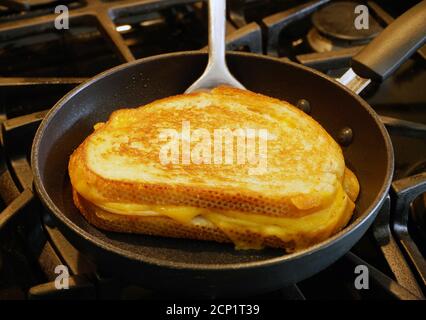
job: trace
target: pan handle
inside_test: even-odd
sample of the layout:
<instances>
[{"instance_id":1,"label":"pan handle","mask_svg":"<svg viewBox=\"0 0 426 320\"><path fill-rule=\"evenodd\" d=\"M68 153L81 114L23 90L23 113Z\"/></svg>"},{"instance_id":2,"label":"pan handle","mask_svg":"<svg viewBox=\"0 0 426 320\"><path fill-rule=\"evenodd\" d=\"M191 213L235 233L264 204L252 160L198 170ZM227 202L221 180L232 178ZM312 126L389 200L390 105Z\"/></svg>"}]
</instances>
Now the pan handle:
<instances>
[{"instance_id":1,"label":"pan handle","mask_svg":"<svg viewBox=\"0 0 426 320\"><path fill-rule=\"evenodd\" d=\"M382 81L388 77L420 47L425 43L426 37L426 0L416 5L399 17L390 25L384 30L362 50L352 58L352 68L356 74L364 78Z\"/></svg>"}]
</instances>

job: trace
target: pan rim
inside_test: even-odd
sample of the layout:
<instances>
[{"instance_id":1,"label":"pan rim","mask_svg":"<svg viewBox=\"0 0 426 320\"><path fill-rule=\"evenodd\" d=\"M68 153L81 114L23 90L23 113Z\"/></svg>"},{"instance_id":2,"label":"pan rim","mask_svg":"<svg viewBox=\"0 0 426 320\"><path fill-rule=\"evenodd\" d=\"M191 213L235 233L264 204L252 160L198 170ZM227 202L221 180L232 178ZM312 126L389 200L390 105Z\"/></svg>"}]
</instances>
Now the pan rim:
<instances>
[{"instance_id":1,"label":"pan rim","mask_svg":"<svg viewBox=\"0 0 426 320\"><path fill-rule=\"evenodd\" d=\"M259 54L238 52L226 52L231 56L245 56L287 64L323 78L344 90L359 102L362 107L373 117L385 141L388 162L385 180L379 192L364 213L347 226L331 237L321 242L300 251L258 261L224 264L211 264L176 262L171 263L166 260L145 256L136 255L101 239L79 227L63 214L50 197L42 182L39 166L39 159L38 154L42 138L46 129L50 123L50 119L58 112L65 103L85 88L106 77L130 66L148 62L154 60L166 59L186 55L208 55L204 51L182 51L152 56L119 65L96 75L73 89L58 101L48 112L38 128L33 141L31 153L31 163L34 179L35 188L45 206L69 229L95 246L114 253L128 259L153 266L171 269L192 270L227 271L237 269L248 269L262 267L271 267L286 262L300 259L326 249L354 232L372 215L381 207L386 197L392 181L394 165L394 158L393 147L388 132L376 113L366 101L343 85L335 80L318 71L293 62Z\"/></svg>"}]
</instances>

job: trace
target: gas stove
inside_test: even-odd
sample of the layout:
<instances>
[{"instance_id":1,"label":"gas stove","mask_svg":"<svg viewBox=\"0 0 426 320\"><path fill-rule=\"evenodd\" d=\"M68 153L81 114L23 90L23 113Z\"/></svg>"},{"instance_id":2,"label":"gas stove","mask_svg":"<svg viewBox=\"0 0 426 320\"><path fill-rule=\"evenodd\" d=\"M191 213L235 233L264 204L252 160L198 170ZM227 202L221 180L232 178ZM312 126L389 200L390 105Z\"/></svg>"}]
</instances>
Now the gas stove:
<instances>
[{"instance_id":1,"label":"gas stove","mask_svg":"<svg viewBox=\"0 0 426 320\"><path fill-rule=\"evenodd\" d=\"M35 131L48 110L67 92L96 74L119 64L162 53L187 50L204 50L207 43L207 6L203 1L185 0L85 0L10 0L0 2L0 116L2 128L0 156L0 299L141 299L176 298L165 292L158 292L103 274L93 262L69 242L43 207L33 190L29 156ZM255 297L261 299L423 299L426 292L426 93L426 47L422 47L392 76L383 83L370 85L361 95L378 113L390 132L394 148L396 163L392 188L373 226L349 253L328 268L297 284ZM394 2L369 0L370 26L368 30L355 30L349 23L357 3L348 1L228 0L227 29L227 49L267 55L299 63L321 71L332 77L339 77L349 65L351 57L386 27L396 17L413 5L416 1ZM69 29L57 30L55 24L57 6L66 6L69 13ZM356 289L357 268L360 264L369 270L369 289ZM68 290L58 290L55 285L58 277L58 265L69 273Z\"/></svg>"}]
</instances>

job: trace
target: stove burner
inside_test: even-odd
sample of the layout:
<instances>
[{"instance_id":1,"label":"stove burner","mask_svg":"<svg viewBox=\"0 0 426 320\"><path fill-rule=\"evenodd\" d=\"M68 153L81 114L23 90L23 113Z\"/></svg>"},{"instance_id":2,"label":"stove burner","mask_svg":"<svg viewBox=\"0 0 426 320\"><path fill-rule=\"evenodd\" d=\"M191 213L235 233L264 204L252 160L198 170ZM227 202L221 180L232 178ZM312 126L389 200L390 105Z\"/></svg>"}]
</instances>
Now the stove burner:
<instances>
[{"instance_id":1,"label":"stove burner","mask_svg":"<svg viewBox=\"0 0 426 320\"><path fill-rule=\"evenodd\" d=\"M369 14L369 28L359 30L355 28L354 22L356 17L355 10L358 3L350 2L339 2L332 3L320 9L312 15L312 22L314 26L307 35L307 39L311 47L318 52L324 52L356 46L367 43L379 33L382 29L376 20Z\"/></svg>"}]
</instances>

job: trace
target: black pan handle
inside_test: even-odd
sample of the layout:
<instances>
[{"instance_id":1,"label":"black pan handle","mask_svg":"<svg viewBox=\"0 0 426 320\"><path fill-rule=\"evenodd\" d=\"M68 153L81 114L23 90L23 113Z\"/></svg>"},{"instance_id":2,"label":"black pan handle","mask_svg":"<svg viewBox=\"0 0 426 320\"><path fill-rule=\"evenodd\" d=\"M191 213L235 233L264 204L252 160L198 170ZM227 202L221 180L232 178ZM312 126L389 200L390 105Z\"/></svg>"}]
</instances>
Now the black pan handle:
<instances>
[{"instance_id":1,"label":"black pan handle","mask_svg":"<svg viewBox=\"0 0 426 320\"><path fill-rule=\"evenodd\" d=\"M382 81L388 77L420 47L425 43L426 37L426 0L416 5L399 17L384 30L362 50L352 58L352 67L356 74L364 78Z\"/></svg>"}]
</instances>

